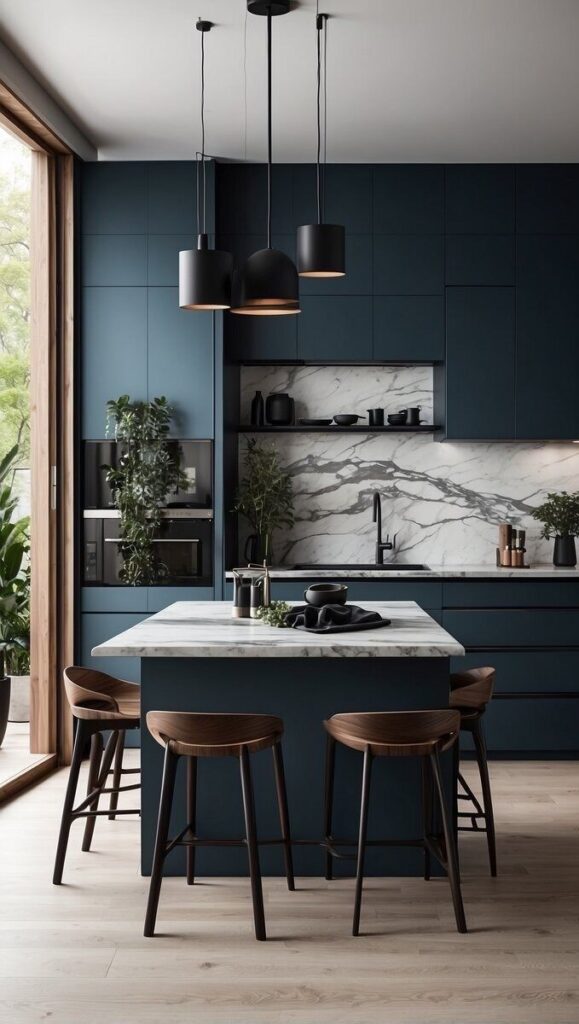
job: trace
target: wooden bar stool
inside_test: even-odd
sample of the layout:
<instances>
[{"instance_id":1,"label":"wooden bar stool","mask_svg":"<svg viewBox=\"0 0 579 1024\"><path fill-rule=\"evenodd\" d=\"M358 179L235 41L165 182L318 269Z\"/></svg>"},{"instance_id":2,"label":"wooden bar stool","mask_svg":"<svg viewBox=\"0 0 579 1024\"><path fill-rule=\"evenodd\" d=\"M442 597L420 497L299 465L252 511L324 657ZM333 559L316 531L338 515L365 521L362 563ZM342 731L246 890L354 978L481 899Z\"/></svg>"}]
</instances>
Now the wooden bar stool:
<instances>
[{"instance_id":1,"label":"wooden bar stool","mask_svg":"<svg viewBox=\"0 0 579 1024\"><path fill-rule=\"evenodd\" d=\"M76 720L76 733L72 760L63 809L53 877L54 884L61 884L71 823L78 818L86 818L82 849L89 852L97 816L107 815L112 819L118 814L140 814L139 809L118 809L118 796L120 792L139 789L140 783L122 786L121 781L122 775L139 773L139 769L123 769L122 762L126 730L139 727L140 721L140 687L136 684L114 678L104 673L87 668L72 666L64 670L64 686L73 716ZM91 747L86 798L75 808L74 803L84 749L90 737ZM101 795L110 795L110 804L108 810L98 810ZM103 731L111 733L103 753ZM112 770L114 784L107 788L107 779Z\"/></svg>"},{"instance_id":2,"label":"wooden bar stool","mask_svg":"<svg viewBox=\"0 0 579 1024\"><path fill-rule=\"evenodd\" d=\"M456 778L462 790L457 790L457 801L469 801L475 810L463 812L456 810L457 830L469 832L486 832L491 876L496 878L497 872L496 841L493 809L485 740L482 719L493 693L495 678L495 668L483 667L450 675L450 707L459 711L461 719L460 732L470 732L473 739L481 783L483 802L483 807L459 770ZM471 824L461 825L466 818ZM479 826L481 819L484 824Z\"/></svg>"},{"instance_id":3,"label":"wooden bar stool","mask_svg":"<svg viewBox=\"0 0 579 1024\"><path fill-rule=\"evenodd\" d=\"M460 724L460 713L449 710L427 711L347 713L333 715L324 725L328 735L327 744L325 813L326 877L332 878L331 857L338 856L335 845L352 845L346 841L335 840L331 835L334 779L335 747L337 742L364 754L357 860L355 901L352 934L357 937L359 931L365 852L367 846L416 845L425 850L425 879L430 877L430 855L434 855L448 874L458 932L467 932L459 876L455 837L444 794L439 754L450 749L458 739ZM421 840L367 839L367 828L372 762L375 757L418 757L422 758L424 834ZM438 798L443 831L443 844L433 833L433 788Z\"/></svg>"},{"instance_id":4,"label":"wooden bar stool","mask_svg":"<svg viewBox=\"0 0 579 1024\"><path fill-rule=\"evenodd\" d=\"M266 840L266 844L283 844L288 890L295 890L290 829L281 742L284 722L275 716L246 714L221 714L151 711L147 714L147 725L152 735L165 749L163 776L153 862L144 930L144 935L149 937L154 935L165 857L175 846L185 846L187 850L187 884L193 884L195 850L197 846L247 846L255 932L257 940L266 940L266 935L255 810L249 755L271 747L282 836L282 840ZM239 759L246 834L244 839L199 839L196 833L196 792L197 758L234 756ZM173 840L168 838L177 764L180 756L187 758L187 825Z\"/></svg>"}]
</instances>

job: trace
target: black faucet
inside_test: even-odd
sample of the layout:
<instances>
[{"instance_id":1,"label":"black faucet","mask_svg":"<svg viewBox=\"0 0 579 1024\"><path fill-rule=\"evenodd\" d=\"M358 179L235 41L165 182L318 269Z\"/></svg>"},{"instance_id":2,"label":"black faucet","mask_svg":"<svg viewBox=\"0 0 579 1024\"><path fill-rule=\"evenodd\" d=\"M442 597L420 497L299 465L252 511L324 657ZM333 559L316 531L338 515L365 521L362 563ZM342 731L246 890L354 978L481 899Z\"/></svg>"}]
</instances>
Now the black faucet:
<instances>
[{"instance_id":1,"label":"black faucet","mask_svg":"<svg viewBox=\"0 0 579 1024\"><path fill-rule=\"evenodd\" d=\"M395 547L396 534L391 541L388 533L386 537L386 541L382 541L382 519L381 498L379 492L375 491L373 495L373 522L377 523L375 554L375 561L376 565L384 565L383 555L384 551L393 551Z\"/></svg>"}]
</instances>

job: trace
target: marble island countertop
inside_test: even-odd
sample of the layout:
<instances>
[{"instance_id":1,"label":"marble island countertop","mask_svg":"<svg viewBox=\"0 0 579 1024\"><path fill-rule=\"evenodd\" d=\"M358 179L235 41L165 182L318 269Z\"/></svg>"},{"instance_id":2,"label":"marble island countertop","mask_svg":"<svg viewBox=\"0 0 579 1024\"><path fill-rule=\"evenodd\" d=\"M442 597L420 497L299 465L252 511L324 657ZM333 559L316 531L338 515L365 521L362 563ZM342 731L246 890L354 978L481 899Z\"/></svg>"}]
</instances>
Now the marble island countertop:
<instances>
[{"instance_id":1,"label":"marble island countertop","mask_svg":"<svg viewBox=\"0 0 579 1024\"><path fill-rule=\"evenodd\" d=\"M184 602L175 603L93 649L92 656L111 656L191 658L219 657L244 658L378 657L401 658L446 657L465 654L464 648L415 602L386 602L364 601L364 608L378 611L382 616L391 620L391 626L364 631L324 635L308 633L300 630L272 627L254 619L232 619L230 602Z\"/></svg>"},{"instance_id":2,"label":"marble island countertop","mask_svg":"<svg viewBox=\"0 0 579 1024\"><path fill-rule=\"evenodd\" d=\"M269 572L272 579L280 579L293 580L319 578L362 579L379 579L386 581L397 578L438 579L506 579L510 578L529 579L542 579L579 578L579 571L575 568L558 568L550 564L536 564L527 568L499 567L488 564L482 565L443 565L429 564L423 569L407 569L401 564L395 569L382 569L377 567L318 569L296 569L289 566L272 567ZM232 579L234 575L230 571L226 573L226 579Z\"/></svg>"}]
</instances>

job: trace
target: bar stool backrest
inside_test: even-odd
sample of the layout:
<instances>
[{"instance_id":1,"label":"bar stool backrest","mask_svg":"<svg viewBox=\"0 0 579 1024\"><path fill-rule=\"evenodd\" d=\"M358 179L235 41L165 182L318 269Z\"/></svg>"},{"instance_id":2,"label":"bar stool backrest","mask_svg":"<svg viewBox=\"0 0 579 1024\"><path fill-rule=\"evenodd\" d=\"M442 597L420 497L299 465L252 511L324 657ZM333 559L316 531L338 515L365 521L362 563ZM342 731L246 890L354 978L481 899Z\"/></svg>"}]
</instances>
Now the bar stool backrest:
<instances>
[{"instance_id":1,"label":"bar stool backrest","mask_svg":"<svg viewBox=\"0 0 579 1024\"><path fill-rule=\"evenodd\" d=\"M147 715L147 726L155 740L162 745L169 745L173 753L189 756L239 756L241 746L246 746L252 752L271 746L283 733L283 722L279 717L267 715L150 711Z\"/></svg>"},{"instance_id":2,"label":"bar stool backrest","mask_svg":"<svg viewBox=\"0 0 579 1024\"><path fill-rule=\"evenodd\" d=\"M460 727L460 715L456 710L442 710L398 712L368 712L337 714L324 723L326 730L337 740L355 749L364 751L368 746L377 756L407 756L412 753L423 754L435 744L439 750L444 750L454 742L458 735Z\"/></svg>"},{"instance_id":3,"label":"bar stool backrest","mask_svg":"<svg viewBox=\"0 0 579 1024\"><path fill-rule=\"evenodd\" d=\"M119 706L116 698L121 690L125 690L132 685L102 672L81 666L69 666L63 670L64 687L73 715L79 718L88 718L97 717L90 712L98 712L98 718L116 718L119 714ZM138 698L139 687L134 683L135 692Z\"/></svg>"}]
</instances>

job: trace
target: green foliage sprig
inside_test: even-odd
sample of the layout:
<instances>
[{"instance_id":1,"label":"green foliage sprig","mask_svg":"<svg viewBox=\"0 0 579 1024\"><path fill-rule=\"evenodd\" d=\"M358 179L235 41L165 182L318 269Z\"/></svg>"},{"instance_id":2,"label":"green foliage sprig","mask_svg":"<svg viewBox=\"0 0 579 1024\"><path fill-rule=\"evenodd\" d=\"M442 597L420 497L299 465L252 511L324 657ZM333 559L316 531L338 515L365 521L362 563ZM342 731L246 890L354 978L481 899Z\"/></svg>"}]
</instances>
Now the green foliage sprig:
<instances>
[{"instance_id":1,"label":"green foliage sprig","mask_svg":"<svg viewBox=\"0 0 579 1024\"><path fill-rule=\"evenodd\" d=\"M254 530L264 541L264 554L269 561L271 539L273 532L283 526L291 527L294 522L294 512L291 476L280 464L279 457L274 445L260 444L254 439L248 439L244 460L244 476L239 487L235 506L235 510L245 516Z\"/></svg>"},{"instance_id":2,"label":"green foliage sprig","mask_svg":"<svg viewBox=\"0 0 579 1024\"><path fill-rule=\"evenodd\" d=\"M579 535L579 492L570 493L565 491L547 493L547 500L532 512L533 518L543 524L541 536L547 539L557 536L566 537L575 537Z\"/></svg>"},{"instance_id":3,"label":"green foliage sprig","mask_svg":"<svg viewBox=\"0 0 579 1024\"><path fill-rule=\"evenodd\" d=\"M267 624L271 626L280 628L285 626L285 618L287 613L291 611L291 607L286 601L272 601L268 607L260 607L257 611L257 617Z\"/></svg>"},{"instance_id":4,"label":"green foliage sprig","mask_svg":"<svg viewBox=\"0 0 579 1024\"><path fill-rule=\"evenodd\" d=\"M116 466L106 466L107 478L112 490L113 500L120 513L120 551L124 561L119 575L124 583L135 586L159 583L167 574L167 568L157 556L153 541L162 520L162 508L169 492L174 491L185 483L177 452L168 445L168 438L172 417L172 409L164 396L155 398L151 402L131 401L128 395L121 395L118 399L107 402L107 434L113 427L120 453Z\"/></svg>"},{"instance_id":5,"label":"green foliage sprig","mask_svg":"<svg viewBox=\"0 0 579 1024\"><path fill-rule=\"evenodd\" d=\"M4 676L5 667L14 674L25 674L29 664L30 610L30 568L27 562L29 551L29 518L25 517L12 521L17 505L17 498L13 492L14 468L21 455L16 444L0 462L0 677Z\"/></svg>"}]
</instances>

